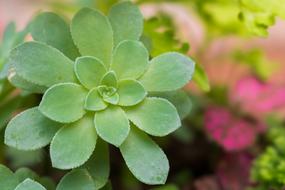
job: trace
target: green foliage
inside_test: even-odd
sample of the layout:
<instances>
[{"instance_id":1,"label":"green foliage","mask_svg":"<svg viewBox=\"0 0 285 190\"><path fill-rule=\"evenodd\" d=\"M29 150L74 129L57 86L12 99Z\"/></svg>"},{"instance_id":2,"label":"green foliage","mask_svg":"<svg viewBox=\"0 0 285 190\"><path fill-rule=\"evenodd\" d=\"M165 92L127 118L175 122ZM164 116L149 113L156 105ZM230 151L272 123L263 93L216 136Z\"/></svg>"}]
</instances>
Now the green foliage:
<instances>
[{"instance_id":1,"label":"green foliage","mask_svg":"<svg viewBox=\"0 0 285 190\"><path fill-rule=\"evenodd\" d=\"M40 92L44 94L39 106L25 111L18 115L9 123L5 133L5 143L10 146L25 150L33 150L44 146L50 143L50 154L53 167L65 169L81 168L73 170L64 177L56 189L79 189L90 190L102 188L106 184L109 175L108 152L107 142L119 148L131 172L141 181L148 184L162 184L166 181L169 169L169 164L166 156L156 143L149 138L145 133L156 136L164 136L174 131L181 126L179 115L174 105L165 98L149 97L151 92L166 92L180 89L190 81L194 72L195 63L188 57L182 54L173 52L160 55L150 60L148 51L139 40L143 31L143 18L138 8L129 2L123 2L112 7L107 17L97 10L86 8L80 9L72 19L69 33L68 24L58 16L52 13L42 13L34 19L31 29L34 42L28 42L24 43L13 50L10 57L10 63L13 76L20 78L22 88L35 92ZM183 118L190 111L178 104L175 98L169 98L179 106L179 112ZM43 87L41 92L37 87Z\"/></svg>"},{"instance_id":2,"label":"green foliage","mask_svg":"<svg viewBox=\"0 0 285 190\"><path fill-rule=\"evenodd\" d=\"M201 17L206 24L207 30L208 31L207 35L211 37L218 35L226 35L235 34L242 35L246 34L246 31L241 22L239 21L238 16L240 11L239 4L238 0L230 0L232 1L224 0L207 0L199 1L201 0L196 0L193 4L200 17Z\"/></svg>"},{"instance_id":3,"label":"green foliage","mask_svg":"<svg viewBox=\"0 0 285 190\"><path fill-rule=\"evenodd\" d=\"M248 51L236 51L233 56L234 56L234 59L240 63L246 64L250 66L250 67L257 76L264 80L268 79L274 72L275 71L277 70L276 63L271 60L268 60L263 52L259 49L252 49Z\"/></svg>"},{"instance_id":4,"label":"green foliage","mask_svg":"<svg viewBox=\"0 0 285 190\"><path fill-rule=\"evenodd\" d=\"M187 53L189 49L189 44L185 42L185 43L181 42L177 37L174 29L174 25L173 21L170 16L164 13L158 13L156 16L149 19L145 21L145 25L143 35L141 39L149 50L151 55L152 56L156 56L169 51L174 51L182 53Z\"/></svg>"},{"instance_id":5,"label":"green foliage","mask_svg":"<svg viewBox=\"0 0 285 190\"><path fill-rule=\"evenodd\" d=\"M2 165L0 165L0 186L1 190L55 190L55 186L53 182L48 178L43 178L39 177L36 173L27 168L21 168L19 169L14 173L9 169Z\"/></svg>"},{"instance_id":6,"label":"green foliage","mask_svg":"<svg viewBox=\"0 0 285 190\"><path fill-rule=\"evenodd\" d=\"M259 36L267 36L268 34L268 30L267 32L268 27L269 27L275 23L275 18L278 17L285 19L285 1L283 0L250 0L252 1L244 0L240 0L241 8L241 12L239 16L241 20L242 21L243 21L247 29L252 33Z\"/></svg>"},{"instance_id":7,"label":"green foliage","mask_svg":"<svg viewBox=\"0 0 285 190\"><path fill-rule=\"evenodd\" d=\"M268 146L264 152L258 156L253 165L251 172L252 179L258 183L258 188L271 189L278 190L285 186L285 174L284 176L285 170L285 153L284 149L285 145L285 137L284 139L285 130L284 126L277 121L272 118L269 122L271 126L267 136L268 140L272 142L272 145Z\"/></svg>"}]
</instances>

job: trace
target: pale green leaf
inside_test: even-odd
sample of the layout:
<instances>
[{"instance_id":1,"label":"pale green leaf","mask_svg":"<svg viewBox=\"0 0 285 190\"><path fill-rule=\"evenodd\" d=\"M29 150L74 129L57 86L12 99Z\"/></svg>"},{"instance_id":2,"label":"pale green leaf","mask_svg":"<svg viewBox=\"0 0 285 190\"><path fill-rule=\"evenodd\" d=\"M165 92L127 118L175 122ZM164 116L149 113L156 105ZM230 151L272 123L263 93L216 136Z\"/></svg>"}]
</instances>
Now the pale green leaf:
<instances>
[{"instance_id":1,"label":"pale green leaf","mask_svg":"<svg viewBox=\"0 0 285 190\"><path fill-rule=\"evenodd\" d=\"M45 93L39 106L39 109L44 115L53 120L64 123L68 123L73 122L83 117L85 113L84 106L85 99L87 92L83 87L77 84L71 83L63 83L52 86Z\"/></svg>"},{"instance_id":2,"label":"pale green leaf","mask_svg":"<svg viewBox=\"0 0 285 190\"><path fill-rule=\"evenodd\" d=\"M174 131L181 126L180 119L176 109L170 102L165 99L161 98L157 98L151 97L153 98L147 98L141 103L135 106L131 107L126 107L125 109L127 116L137 127L151 135L158 136L164 136Z\"/></svg>"},{"instance_id":3,"label":"pale green leaf","mask_svg":"<svg viewBox=\"0 0 285 190\"><path fill-rule=\"evenodd\" d=\"M51 140L59 128L62 124L57 123L49 119L42 115L38 109L38 107L34 107L23 112L14 117L9 123L6 129L5 134L5 144L12 147L22 150L33 150L38 149L45 146L50 143Z\"/></svg>"},{"instance_id":4,"label":"pale green leaf","mask_svg":"<svg viewBox=\"0 0 285 190\"><path fill-rule=\"evenodd\" d=\"M103 190L112 190L113 189L112 186L111 182L109 180L108 182L105 186L100 189Z\"/></svg>"},{"instance_id":5,"label":"pale green leaf","mask_svg":"<svg viewBox=\"0 0 285 190\"><path fill-rule=\"evenodd\" d=\"M95 190L95 184L92 178L86 169L77 169L70 172L63 177L57 187L56 190Z\"/></svg>"},{"instance_id":6,"label":"pale green leaf","mask_svg":"<svg viewBox=\"0 0 285 190\"><path fill-rule=\"evenodd\" d=\"M103 187L108 181L109 176L110 172L109 155L109 153L108 144L102 140L98 138L95 150L93 154L89 160L82 166L87 169L89 173L92 177L95 183L96 190L97 189L99 189Z\"/></svg>"},{"instance_id":7,"label":"pale green leaf","mask_svg":"<svg viewBox=\"0 0 285 190\"><path fill-rule=\"evenodd\" d=\"M117 77L115 72L114 71L110 71L108 72L103 76L100 84L103 85L104 85L108 87L112 87L116 88L117 86Z\"/></svg>"},{"instance_id":8,"label":"pale green leaf","mask_svg":"<svg viewBox=\"0 0 285 190\"><path fill-rule=\"evenodd\" d=\"M132 127L128 137L122 145L120 146L120 150L127 165L130 170L134 175L137 179L144 183L152 185L164 184L167 178L169 169L169 165L167 157L164 153L155 142L151 140L148 136L134 127Z\"/></svg>"},{"instance_id":9,"label":"pale green leaf","mask_svg":"<svg viewBox=\"0 0 285 190\"><path fill-rule=\"evenodd\" d=\"M146 72L140 79L140 81L147 91L169 91L176 90L183 87L185 85L190 81L194 72L194 67L195 63L189 58L179 53L166 53L152 59Z\"/></svg>"},{"instance_id":10,"label":"pale green leaf","mask_svg":"<svg viewBox=\"0 0 285 190\"><path fill-rule=\"evenodd\" d=\"M62 52L68 57L73 60L75 60L75 58L80 56L78 51L76 47L73 42L70 32L68 24L59 16L53 13L47 12L46 13L42 13L40 14L33 20L30 28L32 37L36 41L40 41L52 46L56 48Z\"/></svg>"},{"instance_id":11,"label":"pale green leaf","mask_svg":"<svg viewBox=\"0 0 285 190\"><path fill-rule=\"evenodd\" d=\"M21 183L17 186L15 190L46 190L42 185L30 179L27 179Z\"/></svg>"},{"instance_id":12,"label":"pale green leaf","mask_svg":"<svg viewBox=\"0 0 285 190\"><path fill-rule=\"evenodd\" d=\"M139 82L134 80L130 80L126 79L127 80L123 80L118 83L118 92L120 99L119 97L119 102L118 104L122 106L131 106L137 104L143 100L147 94L147 93L144 89L144 88Z\"/></svg>"},{"instance_id":13,"label":"pale green leaf","mask_svg":"<svg viewBox=\"0 0 285 190\"><path fill-rule=\"evenodd\" d=\"M71 124L68 124L60 129L56 134L53 139L51 143L50 150L50 154L52 162L53 167L61 169L69 169L73 168L78 167L85 163L90 157L95 148L97 137L93 121L93 116L87 115L78 121Z\"/></svg>"},{"instance_id":14,"label":"pale green leaf","mask_svg":"<svg viewBox=\"0 0 285 190\"><path fill-rule=\"evenodd\" d=\"M114 32L114 39L115 45L124 40L139 40L140 36L142 35L143 29L143 16L140 11L138 7L130 2L126 2L118 3L112 7L109 14L109 18Z\"/></svg>"},{"instance_id":15,"label":"pale green leaf","mask_svg":"<svg viewBox=\"0 0 285 190\"><path fill-rule=\"evenodd\" d=\"M201 65L197 64L195 66L195 72L193 76L193 79L197 84L203 91L208 92L210 91L210 86L207 75Z\"/></svg>"},{"instance_id":16,"label":"pale green leaf","mask_svg":"<svg viewBox=\"0 0 285 190\"><path fill-rule=\"evenodd\" d=\"M107 17L98 11L88 8L83 8L75 15L72 21L71 28L71 33L75 43L79 50L82 55L93 56L99 59L105 64L106 68L108 68L110 64L113 47L113 33L111 25Z\"/></svg>"},{"instance_id":17,"label":"pale green leaf","mask_svg":"<svg viewBox=\"0 0 285 190\"><path fill-rule=\"evenodd\" d=\"M91 90L88 94L85 101L85 109L92 111L99 111L105 109L108 105L102 98L98 92L98 90L99 89L95 88Z\"/></svg>"},{"instance_id":18,"label":"pale green leaf","mask_svg":"<svg viewBox=\"0 0 285 190\"><path fill-rule=\"evenodd\" d=\"M126 138L128 135L130 129L129 122L123 110L119 107L113 106L109 106L108 108L102 111L98 112L95 113L95 120L94 118L95 127L99 136L106 141L116 146L120 146Z\"/></svg>"},{"instance_id":19,"label":"pale green leaf","mask_svg":"<svg viewBox=\"0 0 285 190\"><path fill-rule=\"evenodd\" d=\"M132 41L128 40L122 42L115 48L112 62L111 67L116 73L118 77L118 79L123 79L127 78L136 79L142 75L145 71L149 62L148 63L149 55L147 50L140 41Z\"/></svg>"},{"instance_id":20,"label":"pale green leaf","mask_svg":"<svg viewBox=\"0 0 285 190\"><path fill-rule=\"evenodd\" d=\"M26 42L14 49L11 53L9 62L17 74L22 78L28 81L38 85L49 87L55 84L65 82L76 82L76 78L73 69L73 62L62 54L60 51L50 46L43 44L39 42Z\"/></svg>"},{"instance_id":21,"label":"pale green leaf","mask_svg":"<svg viewBox=\"0 0 285 190\"><path fill-rule=\"evenodd\" d=\"M175 106L177 110L181 120L185 118L190 112L192 107L192 104L190 98L188 94L182 90L176 90L178 91L165 92L161 92L151 93L150 96L155 97L160 97L166 99Z\"/></svg>"},{"instance_id":22,"label":"pale green leaf","mask_svg":"<svg viewBox=\"0 0 285 190\"><path fill-rule=\"evenodd\" d=\"M34 180L36 180L38 177L38 175L33 171L28 168L21 168L17 170L14 175L18 178L19 182L20 183L24 181L28 178Z\"/></svg>"},{"instance_id":23,"label":"pale green leaf","mask_svg":"<svg viewBox=\"0 0 285 190\"><path fill-rule=\"evenodd\" d=\"M89 89L91 89L98 86L99 85L102 78L105 75L106 71L106 70L103 63L101 61L94 57L89 56L85 56L77 59L76 58L75 67L75 72L78 79L81 83L84 86Z\"/></svg>"},{"instance_id":24,"label":"pale green leaf","mask_svg":"<svg viewBox=\"0 0 285 190\"><path fill-rule=\"evenodd\" d=\"M14 68L11 68L9 71L8 78L9 82L14 86L33 93L38 93L43 94L47 88L48 87L38 85L33 83L29 82L21 77L16 73Z\"/></svg>"},{"instance_id":25,"label":"pale green leaf","mask_svg":"<svg viewBox=\"0 0 285 190\"><path fill-rule=\"evenodd\" d=\"M19 106L21 102L22 98L20 96L16 96L6 101L0 105L0 130L5 127L8 122L11 118L13 113Z\"/></svg>"},{"instance_id":26,"label":"pale green leaf","mask_svg":"<svg viewBox=\"0 0 285 190\"><path fill-rule=\"evenodd\" d=\"M113 95L107 97L103 97L103 100L108 103L115 105L117 105L119 101L119 97L118 93L114 93Z\"/></svg>"},{"instance_id":27,"label":"pale green leaf","mask_svg":"<svg viewBox=\"0 0 285 190\"><path fill-rule=\"evenodd\" d=\"M0 165L0 189L3 190L14 190L16 186L17 186L19 182L17 178L14 177L14 175L11 170L6 167L2 165Z\"/></svg>"}]
</instances>

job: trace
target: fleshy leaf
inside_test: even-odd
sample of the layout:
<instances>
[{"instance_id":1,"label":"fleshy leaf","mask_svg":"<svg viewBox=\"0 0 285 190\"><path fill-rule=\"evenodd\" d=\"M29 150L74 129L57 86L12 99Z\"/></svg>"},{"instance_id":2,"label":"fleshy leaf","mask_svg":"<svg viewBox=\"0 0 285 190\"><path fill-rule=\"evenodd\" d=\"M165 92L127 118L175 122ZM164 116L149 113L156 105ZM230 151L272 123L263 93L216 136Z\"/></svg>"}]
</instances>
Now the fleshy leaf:
<instances>
[{"instance_id":1,"label":"fleshy leaf","mask_svg":"<svg viewBox=\"0 0 285 190\"><path fill-rule=\"evenodd\" d=\"M115 72L114 71L110 71L106 73L103 77L101 81L101 85L106 85L104 86L112 87L116 88L117 86L117 77Z\"/></svg>"},{"instance_id":2,"label":"fleshy leaf","mask_svg":"<svg viewBox=\"0 0 285 190\"><path fill-rule=\"evenodd\" d=\"M97 137L96 131L95 130L93 120L93 116L87 115L75 123L68 124L60 129L56 134L53 139L51 143L50 149L50 153L53 167L61 169L69 169L74 168L80 166L86 162L90 157L95 148Z\"/></svg>"},{"instance_id":3,"label":"fleshy leaf","mask_svg":"<svg viewBox=\"0 0 285 190\"><path fill-rule=\"evenodd\" d=\"M42 185L30 179L27 179L21 183L17 186L15 190L46 190Z\"/></svg>"},{"instance_id":4,"label":"fleshy leaf","mask_svg":"<svg viewBox=\"0 0 285 190\"><path fill-rule=\"evenodd\" d=\"M3 190L14 190L16 186L17 186L19 182L18 181L14 176L14 175L11 170L6 167L2 165L0 165L0 189Z\"/></svg>"},{"instance_id":5,"label":"fleshy leaf","mask_svg":"<svg viewBox=\"0 0 285 190\"><path fill-rule=\"evenodd\" d=\"M191 79L194 72L194 62L190 58L183 55L179 53L165 53L151 60L149 67L144 75L140 79L140 81L147 91L169 91L176 90L182 87L187 84L190 79Z\"/></svg>"},{"instance_id":6,"label":"fleshy leaf","mask_svg":"<svg viewBox=\"0 0 285 190\"><path fill-rule=\"evenodd\" d=\"M134 80L123 80L118 83L118 92L120 99L119 97L119 102L118 104L122 106L131 106L137 104L143 100L147 94L142 85L138 82Z\"/></svg>"},{"instance_id":7,"label":"fleshy leaf","mask_svg":"<svg viewBox=\"0 0 285 190\"><path fill-rule=\"evenodd\" d=\"M3 129L11 118L13 113L19 106L22 100L22 97L18 96L16 96L1 104L0 107L1 112L0 113L0 132ZM0 98L1 100L1 96Z\"/></svg>"},{"instance_id":8,"label":"fleshy leaf","mask_svg":"<svg viewBox=\"0 0 285 190\"><path fill-rule=\"evenodd\" d=\"M97 88L95 88L91 90L88 94L85 101L85 109L92 111L99 111L105 109L108 105L108 104L104 102L102 98L98 92Z\"/></svg>"},{"instance_id":9,"label":"fleshy leaf","mask_svg":"<svg viewBox=\"0 0 285 190\"><path fill-rule=\"evenodd\" d=\"M14 176L18 178L19 182L20 183L24 181L28 178L32 180L36 180L37 177L38 179L38 175L33 171L28 168L20 168L15 172Z\"/></svg>"},{"instance_id":10,"label":"fleshy leaf","mask_svg":"<svg viewBox=\"0 0 285 190\"><path fill-rule=\"evenodd\" d=\"M73 122L83 117L85 113L84 106L85 98L87 94L86 90L82 86L72 83L62 83L53 86L46 91L44 95L40 104L39 109L44 115L53 120L64 123L68 123Z\"/></svg>"},{"instance_id":11,"label":"fleshy leaf","mask_svg":"<svg viewBox=\"0 0 285 190\"><path fill-rule=\"evenodd\" d=\"M50 143L50 142L57 131L62 124L53 121L47 118L43 115L41 113L38 109L38 107L34 107L23 112L19 114L12 119L7 126L5 133L5 144L12 147L22 150L33 150L38 149L45 146Z\"/></svg>"},{"instance_id":12,"label":"fleshy leaf","mask_svg":"<svg viewBox=\"0 0 285 190\"><path fill-rule=\"evenodd\" d=\"M95 150L93 154L89 160L85 163L83 167L87 169L89 173L92 177L95 183L96 190L97 189L99 189L103 187L108 181L109 176L110 172L109 157L109 153L108 144L102 140L98 138Z\"/></svg>"},{"instance_id":13,"label":"fleshy leaf","mask_svg":"<svg viewBox=\"0 0 285 190\"><path fill-rule=\"evenodd\" d=\"M201 65L197 64L195 66L195 72L193 76L193 80L196 82L200 89L201 89L206 92L209 92L210 90L210 86L208 78L206 73L202 67Z\"/></svg>"},{"instance_id":14,"label":"fleshy leaf","mask_svg":"<svg viewBox=\"0 0 285 190\"><path fill-rule=\"evenodd\" d=\"M119 101L119 97L118 93L116 93L108 97L103 97L104 101L111 104L116 105L117 105Z\"/></svg>"},{"instance_id":15,"label":"fleshy leaf","mask_svg":"<svg viewBox=\"0 0 285 190\"><path fill-rule=\"evenodd\" d=\"M71 28L71 33L75 43L79 49L80 53L83 55L94 56L101 60L105 65L107 69L110 64L111 57L113 48L113 33L111 25L107 17L95 10L88 8L83 8L75 15L72 21Z\"/></svg>"},{"instance_id":16,"label":"fleshy leaf","mask_svg":"<svg viewBox=\"0 0 285 190\"><path fill-rule=\"evenodd\" d=\"M75 67L75 72L78 79L81 83L84 86L89 89L91 89L98 86L100 82L100 81L106 72L106 70L103 63L95 57L85 56L86 57L81 57L77 59L76 58Z\"/></svg>"},{"instance_id":17,"label":"fleshy leaf","mask_svg":"<svg viewBox=\"0 0 285 190\"><path fill-rule=\"evenodd\" d=\"M148 63L149 55L147 50L143 45L141 42L128 40L122 42L115 48L112 61L111 68L116 72L118 79L123 79L127 78L136 79L142 75L145 71L147 67Z\"/></svg>"},{"instance_id":18,"label":"fleshy leaf","mask_svg":"<svg viewBox=\"0 0 285 190\"><path fill-rule=\"evenodd\" d=\"M37 42L27 42L15 48L11 53L9 62L19 76L24 79L35 84L48 87L58 83L69 82L76 82L76 78L73 71L73 64L71 60L64 56L61 52L54 48L50 46Z\"/></svg>"},{"instance_id":19,"label":"fleshy leaf","mask_svg":"<svg viewBox=\"0 0 285 190\"><path fill-rule=\"evenodd\" d=\"M180 119L176 109L170 102L165 99L161 98L156 98L147 98L141 103L135 106L131 107L126 107L125 109L127 116L137 127L151 135L156 136L164 136L174 131L181 126Z\"/></svg>"},{"instance_id":20,"label":"fleshy leaf","mask_svg":"<svg viewBox=\"0 0 285 190\"><path fill-rule=\"evenodd\" d=\"M89 173L84 169L77 169L70 172L63 177L58 185L56 190L93 190L95 189L95 185L93 180Z\"/></svg>"},{"instance_id":21,"label":"fleshy leaf","mask_svg":"<svg viewBox=\"0 0 285 190\"><path fill-rule=\"evenodd\" d=\"M181 120L185 118L190 112L192 107L192 104L188 94L182 90L178 90L178 91L165 92L161 92L151 93L150 96L155 97L160 97L166 99L175 106L177 110Z\"/></svg>"},{"instance_id":22,"label":"fleshy leaf","mask_svg":"<svg viewBox=\"0 0 285 190\"><path fill-rule=\"evenodd\" d=\"M151 140L148 136L134 127L132 127L128 137L127 138L124 143L120 146L120 150L127 165L130 170L134 175L138 179L143 182L151 185L164 184L167 178L169 167L168 159L164 153L155 142Z\"/></svg>"},{"instance_id":23,"label":"fleshy leaf","mask_svg":"<svg viewBox=\"0 0 285 190\"><path fill-rule=\"evenodd\" d=\"M130 2L123 2L117 4L112 7L109 14L109 18L113 29L114 35L114 41L115 45L124 40L139 40L139 39L142 34L143 30L143 16L140 11L138 7Z\"/></svg>"},{"instance_id":24,"label":"fleshy leaf","mask_svg":"<svg viewBox=\"0 0 285 190\"><path fill-rule=\"evenodd\" d=\"M68 57L73 60L75 60L75 58L80 56L78 51L76 47L73 42L70 32L68 24L59 16L53 13L47 12L46 13L42 13L37 16L32 22L32 24L30 28L32 36L35 41L38 41L43 42L56 48L62 52Z\"/></svg>"},{"instance_id":25,"label":"fleshy leaf","mask_svg":"<svg viewBox=\"0 0 285 190\"><path fill-rule=\"evenodd\" d=\"M129 122L123 110L119 107L113 106L109 106L108 109L98 112L96 112L94 121L97 132L100 137L111 144L116 145L114 146L119 146L121 145L128 135L130 129Z\"/></svg>"},{"instance_id":26,"label":"fleshy leaf","mask_svg":"<svg viewBox=\"0 0 285 190\"><path fill-rule=\"evenodd\" d=\"M8 78L9 82L15 86L15 87L20 88L27 91L35 93L40 93L40 94L44 93L47 88L47 87L34 84L30 82L29 82L18 75L16 73L14 69L12 67L9 71Z\"/></svg>"}]
</instances>

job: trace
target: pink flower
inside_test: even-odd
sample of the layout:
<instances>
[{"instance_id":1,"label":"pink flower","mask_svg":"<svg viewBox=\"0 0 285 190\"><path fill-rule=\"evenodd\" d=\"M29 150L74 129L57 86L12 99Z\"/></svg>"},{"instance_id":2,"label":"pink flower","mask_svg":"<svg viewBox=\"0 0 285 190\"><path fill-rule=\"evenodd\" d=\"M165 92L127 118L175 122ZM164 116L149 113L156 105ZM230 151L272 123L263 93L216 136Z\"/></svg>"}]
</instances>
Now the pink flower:
<instances>
[{"instance_id":1,"label":"pink flower","mask_svg":"<svg viewBox=\"0 0 285 190\"><path fill-rule=\"evenodd\" d=\"M254 144L256 136L258 131L254 125L242 118L238 118L231 114L227 109L218 107L209 107L205 114L205 128L210 137L214 140L227 151L235 151L244 149L249 147Z\"/></svg>"}]
</instances>

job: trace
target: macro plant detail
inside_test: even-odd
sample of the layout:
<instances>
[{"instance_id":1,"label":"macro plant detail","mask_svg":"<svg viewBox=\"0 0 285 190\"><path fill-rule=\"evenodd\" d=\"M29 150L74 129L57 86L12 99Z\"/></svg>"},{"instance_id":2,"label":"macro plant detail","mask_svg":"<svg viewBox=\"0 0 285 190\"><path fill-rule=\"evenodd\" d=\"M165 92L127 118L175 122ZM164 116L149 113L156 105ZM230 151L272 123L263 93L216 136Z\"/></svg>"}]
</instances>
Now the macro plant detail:
<instances>
[{"instance_id":1,"label":"macro plant detail","mask_svg":"<svg viewBox=\"0 0 285 190\"><path fill-rule=\"evenodd\" d=\"M164 98L152 96L153 93L166 93L180 89L191 80L194 70L194 63L192 59L179 53L171 52L160 55L150 60L148 51L139 40L143 29L143 18L138 8L130 2L124 2L113 5L107 17L97 10L86 8L79 10L73 18L69 27L62 18L52 13L42 13L34 19L31 25L31 34L35 41L23 43L15 48L11 53L9 61L9 79L11 83L31 93L44 94L39 106L28 109L19 114L10 121L5 132L5 144L23 150L35 150L50 144L50 155L53 167L61 169L86 168L87 173L91 176L97 189L103 187L107 182L109 170L108 163L104 163L104 167L95 163L99 159L108 162L108 148L107 143L118 147L128 167L137 179L147 184L165 184L169 169L169 164L166 156L159 147L148 135L157 136L165 136L179 128L181 124L179 115L174 105ZM98 177L97 170L100 166L104 176Z\"/></svg>"}]
</instances>

